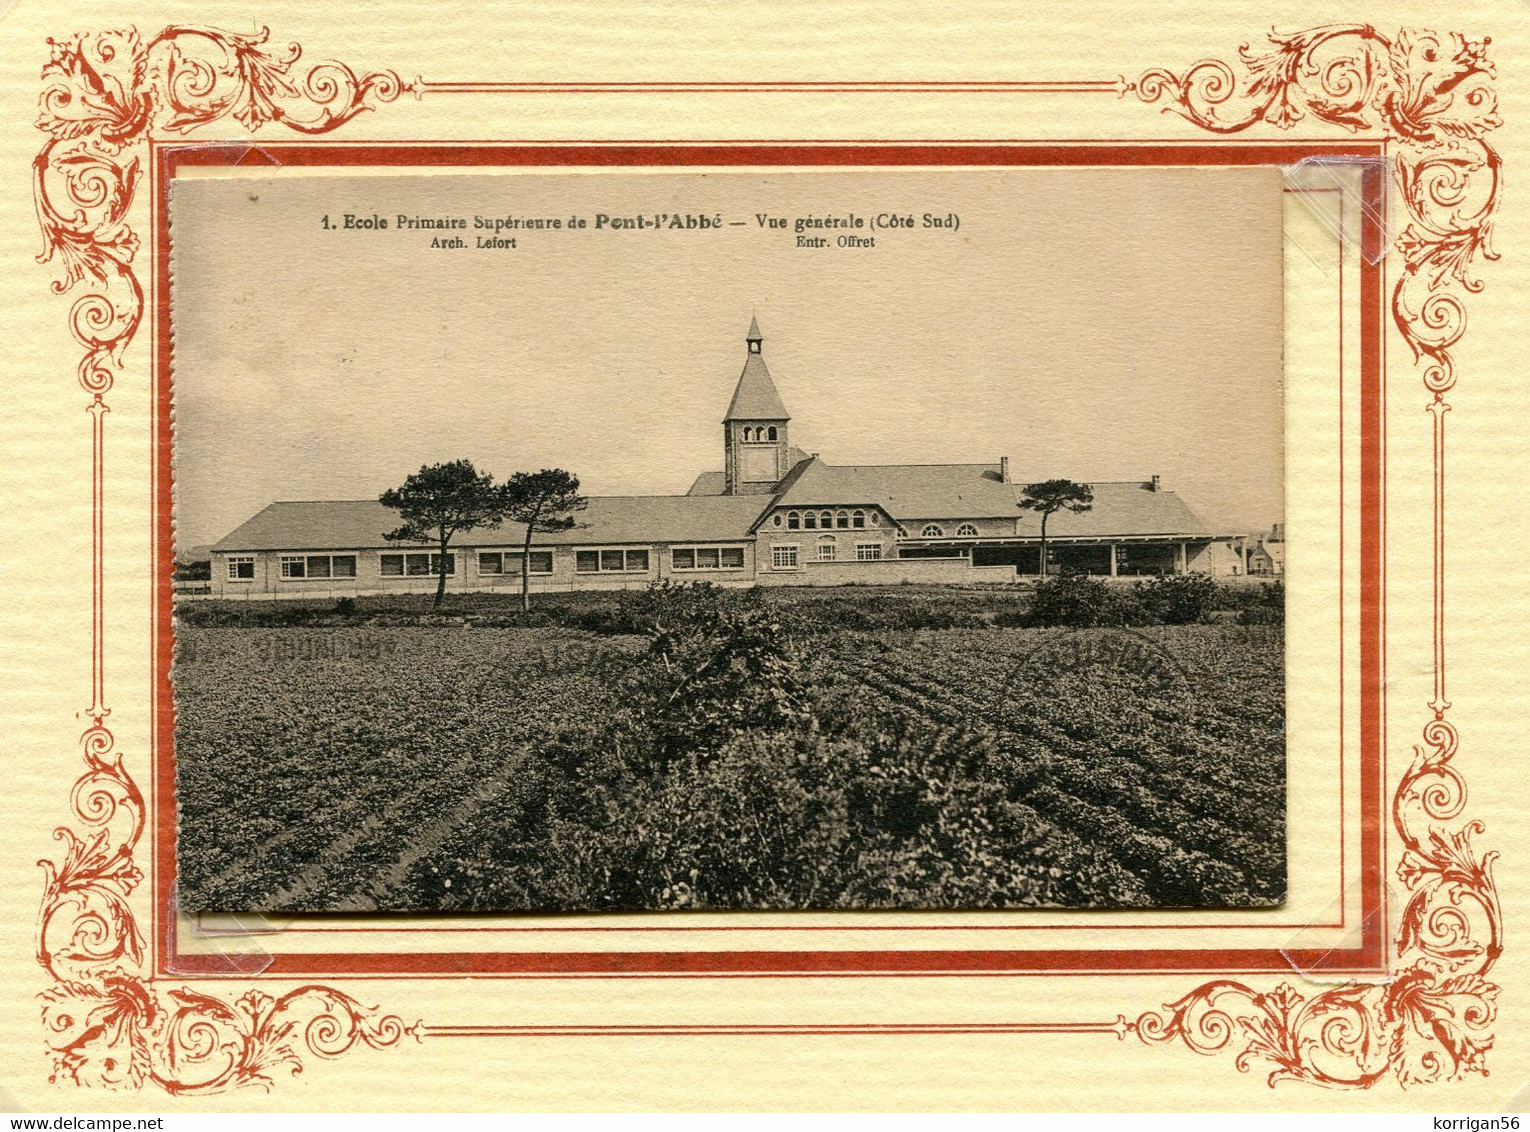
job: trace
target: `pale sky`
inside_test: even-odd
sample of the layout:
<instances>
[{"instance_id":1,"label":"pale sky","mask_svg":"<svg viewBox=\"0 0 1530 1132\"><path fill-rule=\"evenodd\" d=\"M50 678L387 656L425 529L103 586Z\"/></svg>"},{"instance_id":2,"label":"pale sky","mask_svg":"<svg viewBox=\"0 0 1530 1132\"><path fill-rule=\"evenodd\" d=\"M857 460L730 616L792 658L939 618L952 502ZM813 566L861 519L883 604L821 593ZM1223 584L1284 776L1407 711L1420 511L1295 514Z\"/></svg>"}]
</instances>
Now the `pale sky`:
<instances>
[{"instance_id":1,"label":"pale sky","mask_svg":"<svg viewBox=\"0 0 1530 1132\"><path fill-rule=\"evenodd\" d=\"M1265 169L633 173L245 177L176 181L172 206L176 509L179 546L216 541L273 500L373 498L424 464L465 457L497 476L554 465L576 472L588 494L682 494L699 471L721 468L721 419L744 361L746 326L758 316L766 359L791 417L792 442L832 464L982 462L1009 455L1014 479L1134 480L1157 474L1217 528L1261 530L1282 517L1281 227L1278 171ZM516 231L516 250L475 250L477 232L323 230L346 214L412 215L589 217L586 231ZM960 229L870 230L875 248L799 249L793 230L761 229L754 218L884 213L959 215ZM598 213L722 215L721 230L596 231ZM434 235L466 237L467 250L431 250Z\"/></svg>"}]
</instances>

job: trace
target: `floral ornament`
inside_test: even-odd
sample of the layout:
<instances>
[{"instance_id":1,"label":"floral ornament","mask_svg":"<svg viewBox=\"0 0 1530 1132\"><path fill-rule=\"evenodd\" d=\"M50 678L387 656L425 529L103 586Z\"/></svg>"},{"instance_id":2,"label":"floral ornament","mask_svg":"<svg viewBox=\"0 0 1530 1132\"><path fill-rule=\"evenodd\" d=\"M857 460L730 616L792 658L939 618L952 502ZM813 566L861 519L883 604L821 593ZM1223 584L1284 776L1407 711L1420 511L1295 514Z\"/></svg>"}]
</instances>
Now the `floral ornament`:
<instances>
[{"instance_id":1,"label":"floral ornament","mask_svg":"<svg viewBox=\"0 0 1530 1132\"><path fill-rule=\"evenodd\" d=\"M161 991L145 969L144 942L131 902L143 875L133 857L145 828L146 801L115 749L102 694L100 588L100 460L105 399L141 322L145 297L132 265L140 243L127 220L142 173L141 153L149 137L184 133L229 118L250 132L274 123L309 134L324 133L409 89L390 71L360 76L341 63L323 62L299 68L300 49L266 50L267 31L247 35L176 25L145 41L132 28L51 41L36 125L49 136L33 163L34 202L45 243L38 262L57 264L56 294L84 289L69 311L69 327L84 351L77 378L92 402L96 495L93 698L82 743L85 768L71 795L71 823L54 831L65 852L62 862L45 861L36 958L55 984L40 997L55 1081L111 1088L142 1088L152 1082L172 1094L213 1092L241 1086L268 1087L276 1070L299 1071L303 1052L335 1057L358 1044L389 1047L415 1031L331 988L305 985L278 997L249 992L233 1003L187 989Z\"/></svg>"},{"instance_id":2,"label":"floral ornament","mask_svg":"<svg viewBox=\"0 0 1530 1132\"><path fill-rule=\"evenodd\" d=\"M1222 60L1201 61L1180 76L1165 70L1148 71L1135 84L1138 97L1182 116L1202 128L1223 134L1237 133L1262 122L1286 130L1309 116L1349 130L1385 132L1397 141L1395 174L1409 223L1395 242L1406 268L1393 290L1392 317L1417 359L1427 363L1424 381L1431 392L1443 394L1455 384L1450 351L1466 330L1464 295L1482 289L1472 270L1478 261L1497 259L1489 241L1500 190L1501 159L1484 137L1499 125L1493 66L1485 57L1489 40L1469 41L1459 34L1405 28L1390 40L1368 25L1333 25L1289 35L1271 34L1274 50L1260 53L1245 45L1239 51L1244 77Z\"/></svg>"},{"instance_id":3,"label":"floral ornament","mask_svg":"<svg viewBox=\"0 0 1530 1132\"><path fill-rule=\"evenodd\" d=\"M404 1027L397 1017L371 1018L375 1013L339 991L323 986L305 986L278 997L249 990L230 1005L215 997L183 988L157 994L138 977L112 970L93 983L62 983L43 994L45 1027L54 1041L54 1081L109 1088L140 1088L151 1081L173 1095L209 1094L239 1087L271 1088L275 1072L301 1073L303 1050L333 1058L362 1043L376 1049L396 1044L407 1034L418 1036L416 1027Z\"/></svg>"},{"instance_id":4,"label":"floral ornament","mask_svg":"<svg viewBox=\"0 0 1530 1132\"><path fill-rule=\"evenodd\" d=\"M107 392L142 318L143 292L130 267L139 243L127 220L141 172L139 150L151 134L180 134L228 118L250 131L275 123L309 134L329 132L376 105L392 101L408 88L390 71L359 76L340 62L322 62L297 70L302 50L295 44L278 53L265 49L269 33L239 34L188 26L171 26L145 42L133 28L51 41L36 125L50 136L33 165L34 198L45 243L38 262L58 261L60 273L53 290L62 294L85 282L91 289L71 309L70 327L86 352L80 367L81 385L91 394Z\"/></svg>"},{"instance_id":5,"label":"floral ornament","mask_svg":"<svg viewBox=\"0 0 1530 1132\"><path fill-rule=\"evenodd\" d=\"M1434 713L1393 796L1392 821L1403 851L1395 872L1408 893L1395 936L1392 981L1380 984L1348 984L1305 996L1285 984L1266 994L1232 979L1212 982L1134 1023L1138 1037L1147 1042L1179 1041L1203 1054L1238 1046L1237 1067L1273 1064L1268 1081L1296 1080L1337 1088L1368 1088L1389 1074L1405 1085L1484 1073L1499 989L1486 978L1502 954L1501 908L1492 873L1496 855L1475 849L1482 823L1463 820L1466 785L1453 765L1458 743L1443 691L1443 634L1437 616ZM1440 450L1446 395L1456 382L1451 350L1466 330L1465 296L1483 288L1473 271L1480 261L1497 259L1489 241L1500 190L1501 160L1484 136L1500 125L1486 41L1469 41L1459 34L1406 28L1390 40L1367 25L1334 25L1289 35L1271 34L1272 51L1239 50L1243 76L1220 60L1202 61L1181 75L1162 70L1147 72L1136 85L1137 95L1216 133L1232 134L1262 123L1286 130L1308 116L1353 131L1381 131L1395 141L1395 179L1409 221L1394 243L1405 264L1391 298L1392 319L1422 368ZM1436 462L1436 531L1443 519L1442 468Z\"/></svg>"}]
</instances>

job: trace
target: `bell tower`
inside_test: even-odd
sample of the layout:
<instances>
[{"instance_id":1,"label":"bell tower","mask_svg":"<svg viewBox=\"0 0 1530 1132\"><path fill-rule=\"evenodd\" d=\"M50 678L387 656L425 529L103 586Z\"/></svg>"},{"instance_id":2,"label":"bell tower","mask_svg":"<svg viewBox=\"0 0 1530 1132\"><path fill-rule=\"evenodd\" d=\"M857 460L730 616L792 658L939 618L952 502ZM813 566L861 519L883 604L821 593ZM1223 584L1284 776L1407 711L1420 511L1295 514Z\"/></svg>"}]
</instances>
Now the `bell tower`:
<instances>
[{"instance_id":1,"label":"bell tower","mask_svg":"<svg viewBox=\"0 0 1530 1132\"><path fill-rule=\"evenodd\" d=\"M788 415L763 358L763 339L756 320L752 319L746 338L747 351L745 363L724 421L725 461L725 495L768 493L789 471Z\"/></svg>"}]
</instances>

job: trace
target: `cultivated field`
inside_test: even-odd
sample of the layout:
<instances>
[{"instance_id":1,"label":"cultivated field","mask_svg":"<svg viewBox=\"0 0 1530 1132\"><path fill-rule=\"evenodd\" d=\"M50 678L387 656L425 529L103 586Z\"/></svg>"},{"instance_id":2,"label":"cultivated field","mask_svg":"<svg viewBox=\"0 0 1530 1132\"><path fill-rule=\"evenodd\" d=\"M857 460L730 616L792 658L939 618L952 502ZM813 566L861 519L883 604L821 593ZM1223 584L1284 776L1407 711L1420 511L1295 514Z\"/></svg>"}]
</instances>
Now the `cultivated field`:
<instances>
[{"instance_id":1,"label":"cultivated field","mask_svg":"<svg viewBox=\"0 0 1530 1132\"><path fill-rule=\"evenodd\" d=\"M970 594L954 629L825 626L824 600L725 598L722 611L667 597L631 615L650 632L593 632L553 625L389 624L375 611L353 623L273 627L204 615L180 627L176 669L181 895L187 907L206 910L549 909L777 907L1256 906L1284 899L1284 706L1282 628L1233 622L1084 629L1004 627L991 608L969 617ZM869 603L865 619L888 621L888 596ZM953 620L920 614L910 624Z\"/></svg>"}]
</instances>

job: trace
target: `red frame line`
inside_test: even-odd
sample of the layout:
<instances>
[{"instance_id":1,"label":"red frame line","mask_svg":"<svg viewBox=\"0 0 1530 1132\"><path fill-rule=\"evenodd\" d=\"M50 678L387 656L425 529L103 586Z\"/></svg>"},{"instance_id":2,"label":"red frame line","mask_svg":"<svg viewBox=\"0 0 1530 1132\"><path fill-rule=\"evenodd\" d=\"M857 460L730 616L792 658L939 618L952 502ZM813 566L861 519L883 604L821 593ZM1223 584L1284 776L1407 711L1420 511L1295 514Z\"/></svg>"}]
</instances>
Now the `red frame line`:
<instances>
[{"instance_id":1,"label":"red frame line","mask_svg":"<svg viewBox=\"0 0 1530 1132\"><path fill-rule=\"evenodd\" d=\"M1380 170L1369 166L1363 171L1364 222L1361 251L1360 785L1362 817L1360 943L1349 948L1296 950L1274 948L1012 949L672 951L313 953L275 955L263 978L322 975L361 977L759 977L1280 972L1380 973L1387 962L1381 845L1386 823L1381 741L1381 532L1382 258L1375 254L1385 236L1374 220L1386 194ZM494 143L301 143L261 145L151 143L154 262L154 578L152 679L153 697L153 947L157 974L249 978L246 972L230 971L226 956L178 953L165 915L175 874L174 710L169 683L171 651L171 351L168 190L178 168L197 166L469 166L862 166L1063 167L1293 164L1306 157L1381 154L1380 142L1320 142L1163 144L1070 142L896 143Z\"/></svg>"},{"instance_id":2,"label":"red frame line","mask_svg":"<svg viewBox=\"0 0 1530 1132\"><path fill-rule=\"evenodd\" d=\"M1111 80L1067 80L1045 81L994 80L774 81L741 81L725 82L691 81L512 82L416 80L407 88L422 97L427 94L637 94L700 93L738 94L767 93L863 93L882 94L905 93L1097 93L1122 97L1136 88L1124 76Z\"/></svg>"}]
</instances>

